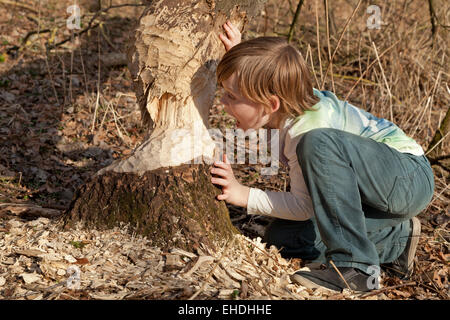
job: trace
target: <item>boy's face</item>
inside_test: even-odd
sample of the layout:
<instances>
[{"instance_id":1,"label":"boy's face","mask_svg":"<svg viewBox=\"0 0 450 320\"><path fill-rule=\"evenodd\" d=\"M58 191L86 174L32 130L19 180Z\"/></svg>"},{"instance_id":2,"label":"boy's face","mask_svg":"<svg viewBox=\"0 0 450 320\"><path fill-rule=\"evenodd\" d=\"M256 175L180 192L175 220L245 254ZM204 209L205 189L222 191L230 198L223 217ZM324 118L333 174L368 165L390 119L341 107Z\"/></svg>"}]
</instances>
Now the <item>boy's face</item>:
<instances>
[{"instance_id":1,"label":"boy's face","mask_svg":"<svg viewBox=\"0 0 450 320\"><path fill-rule=\"evenodd\" d=\"M257 130L265 125L269 120L268 115L264 113L264 109L262 105L253 102L242 96L238 87L237 78L234 72L227 80L223 81L222 85L224 89L224 93L220 101L224 106L225 111L236 119L236 127L244 130L245 131L251 128Z\"/></svg>"}]
</instances>

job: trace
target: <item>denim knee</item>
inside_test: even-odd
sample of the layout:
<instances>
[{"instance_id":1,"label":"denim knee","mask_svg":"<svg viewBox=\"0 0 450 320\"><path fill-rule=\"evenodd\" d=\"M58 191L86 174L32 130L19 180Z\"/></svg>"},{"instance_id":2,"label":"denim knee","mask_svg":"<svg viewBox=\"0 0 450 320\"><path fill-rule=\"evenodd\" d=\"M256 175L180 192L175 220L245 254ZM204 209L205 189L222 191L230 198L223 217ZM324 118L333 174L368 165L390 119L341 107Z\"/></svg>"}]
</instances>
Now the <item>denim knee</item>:
<instances>
[{"instance_id":1,"label":"denim knee","mask_svg":"<svg viewBox=\"0 0 450 320\"><path fill-rule=\"evenodd\" d=\"M318 146L326 141L329 142L336 133L337 129L327 128L319 128L308 131L304 134L297 145L296 150L297 157L300 165L302 168L306 161L309 161L317 158Z\"/></svg>"}]
</instances>

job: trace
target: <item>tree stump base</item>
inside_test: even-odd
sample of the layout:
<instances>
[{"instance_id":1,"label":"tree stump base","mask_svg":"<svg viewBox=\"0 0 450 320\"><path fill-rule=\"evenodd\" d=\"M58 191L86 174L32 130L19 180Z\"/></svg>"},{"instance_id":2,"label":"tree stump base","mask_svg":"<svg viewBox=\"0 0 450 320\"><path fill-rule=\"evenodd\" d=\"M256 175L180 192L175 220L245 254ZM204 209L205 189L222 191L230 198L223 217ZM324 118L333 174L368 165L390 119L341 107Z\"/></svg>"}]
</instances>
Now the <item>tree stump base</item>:
<instances>
[{"instance_id":1,"label":"tree stump base","mask_svg":"<svg viewBox=\"0 0 450 320\"><path fill-rule=\"evenodd\" d=\"M238 232L231 223L225 202L216 200L216 196L221 193L220 189L211 183L209 169L211 165L199 164L186 164L176 167L163 167L140 175L133 173L118 173L110 171L93 177L88 182L78 189L72 202L63 219L64 229L71 229L77 222L81 222L81 227L102 230L120 226L122 222L130 225L130 230L146 237L152 241L153 245L165 248L177 247L191 251L200 243L212 246L215 239L229 239L233 234Z\"/></svg>"}]
</instances>

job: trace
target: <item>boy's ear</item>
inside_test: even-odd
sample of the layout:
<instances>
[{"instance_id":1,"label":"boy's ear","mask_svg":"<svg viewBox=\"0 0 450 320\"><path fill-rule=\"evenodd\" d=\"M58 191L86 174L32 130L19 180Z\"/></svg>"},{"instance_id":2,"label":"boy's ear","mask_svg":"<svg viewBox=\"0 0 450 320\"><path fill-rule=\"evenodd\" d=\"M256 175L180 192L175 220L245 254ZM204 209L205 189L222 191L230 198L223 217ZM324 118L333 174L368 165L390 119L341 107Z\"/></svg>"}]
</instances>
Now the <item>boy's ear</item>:
<instances>
[{"instance_id":1,"label":"boy's ear","mask_svg":"<svg viewBox=\"0 0 450 320\"><path fill-rule=\"evenodd\" d=\"M278 111L280 107L280 100L278 96L274 95L273 95L268 99L270 99L271 105L271 111L274 112Z\"/></svg>"}]
</instances>

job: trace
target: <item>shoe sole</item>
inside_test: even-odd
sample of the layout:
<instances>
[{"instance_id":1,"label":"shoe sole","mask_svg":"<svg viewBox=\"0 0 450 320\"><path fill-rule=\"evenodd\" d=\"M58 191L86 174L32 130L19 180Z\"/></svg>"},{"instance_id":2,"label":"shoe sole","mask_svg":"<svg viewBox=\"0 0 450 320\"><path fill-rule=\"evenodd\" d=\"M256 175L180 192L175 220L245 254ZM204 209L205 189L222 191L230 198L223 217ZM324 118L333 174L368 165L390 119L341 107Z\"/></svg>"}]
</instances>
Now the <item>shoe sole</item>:
<instances>
[{"instance_id":1,"label":"shoe sole","mask_svg":"<svg viewBox=\"0 0 450 320\"><path fill-rule=\"evenodd\" d=\"M310 289L317 289L319 288L327 290L334 293L337 292L341 292L341 290L335 290L319 285L316 283L308 279L297 274L292 274L294 275L290 275L290 277L291 281L295 283Z\"/></svg>"},{"instance_id":2,"label":"shoe sole","mask_svg":"<svg viewBox=\"0 0 450 320\"><path fill-rule=\"evenodd\" d=\"M414 270L414 259L419 241L420 236L421 232L421 224L419 219L415 217L411 218L412 224L412 230L410 240L410 245L408 253L408 261L411 261L411 263L412 264L408 265L408 268L406 276L407 277L409 278L412 274Z\"/></svg>"},{"instance_id":3,"label":"shoe sole","mask_svg":"<svg viewBox=\"0 0 450 320\"><path fill-rule=\"evenodd\" d=\"M408 241L406 246L409 247L407 254L407 261L409 262L406 270L400 270L399 266L393 265L397 260L391 263L381 265L389 274L398 277L403 280L407 280L413 274L414 268L414 260L421 233L421 227L420 220L414 216L411 220L411 228L412 228L410 236L408 237Z\"/></svg>"}]
</instances>

